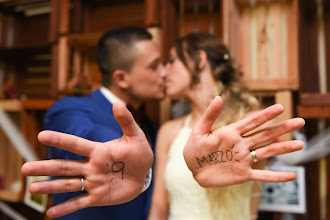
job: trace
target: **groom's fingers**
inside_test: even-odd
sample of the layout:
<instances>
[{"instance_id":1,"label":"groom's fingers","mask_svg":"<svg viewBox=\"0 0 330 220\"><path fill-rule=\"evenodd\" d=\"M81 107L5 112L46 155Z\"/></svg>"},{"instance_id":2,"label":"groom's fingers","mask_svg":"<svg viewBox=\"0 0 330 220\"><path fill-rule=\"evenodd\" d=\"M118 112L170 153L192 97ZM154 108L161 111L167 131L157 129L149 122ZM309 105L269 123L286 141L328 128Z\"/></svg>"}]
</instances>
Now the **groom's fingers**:
<instances>
[{"instance_id":1,"label":"groom's fingers","mask_svg":"<svg viewBox=\"0 0 330 220\"><path fill-rule=\"evenodd\" d=\"M81 209L86 208L90 206L90 202L88 197L88 193L71 199L65 202L59 204L55 206L48 209L46 213L48 217L53 218L58 218L65 215L72 213Z\"/></svg>"},{"instance_id":2,"label":"groom's fingers","mask_svg":"<svg viewBox=\"0 0 330 220\"><path fill-rule=\"evenodd\" d=\"M95 142L82 138L72 135L54 131L45 130L45 131L40 132L38 135L38 140L43 144L50 146L56 147L84 156L88 157L92 153L95 148Z\"/></svg>"},{"instance_id":3,"label":"groom's fingers","mask_svg":"<svg viewBox=\"0 0 330 220\"><path fill-rule=\"evenodd\" d=\"M141 135L142 131L135 121L132 115L129 111L124 105L124 104L120 102L116 102L113 107L113 113L116 120L120 126L125 136L129 136L129 137Z\"/></svg>"},{"instance_id":4,"label":"groom's fingers","mask_svg":"<svg viewBox=\"0 0 330 220\"><path fill-rule=\"evenodd\" d=\"M284 107L280 104L275 104L246 118L233 124L234 127L239 131L241 135L243 135L248 132L273 119L284 112Z\"/></svg>"},{"instance_id":5,"label":"groom's fingers","mask_svg":"<svg viewBox=\"0 0 330 220\"><path fill-rule=\"evenodd\" d=\"M84 162L82 161L73 160L69 160L53 159L55 160L50 160L36 161L28 162L23 165L21 169L23 175L28 176L75 176L84 175L85 170L84 167Z\"/></svg>"},{"instance_id":6,"label":"groom's fingers","mask_svg":"<svg viewBox=\"0 0 330 220\"><path fill-rule=\"evenodd\" d=\"M32 182L29 186L29 191L33 194L54 194L72 192L81 191L82 185L81 179L79 177L76 177L72 178L62 178L50 180ZM86 191L86 186L85 189Z\"/></svg>"},{"instance_id":7,"label":"groom's fingers","mask_svg":"<svg viewBox=\"0 0 330 220\"><path fill-rule=\"evenodd\" d=\"M211 103L208 107L201 120L201 121L198 122L195 127L195 131L199 133L200 134L209 133L214 123L219 116L220 115L223 103L223 101L221 97L219 96L217 96Z\"/></svg>"}]
</instances>

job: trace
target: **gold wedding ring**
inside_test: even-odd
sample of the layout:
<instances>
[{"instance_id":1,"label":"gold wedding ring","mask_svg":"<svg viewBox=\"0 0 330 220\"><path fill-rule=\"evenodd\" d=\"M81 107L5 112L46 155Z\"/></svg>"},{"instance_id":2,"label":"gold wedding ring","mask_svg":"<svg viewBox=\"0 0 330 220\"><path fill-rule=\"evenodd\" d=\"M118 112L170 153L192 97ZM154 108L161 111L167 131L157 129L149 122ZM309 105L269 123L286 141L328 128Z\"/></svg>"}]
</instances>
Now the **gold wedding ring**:
<instances>
[{"instance_id":1,"label":"gold wedding ring","mask_svg":"<svg viewBox=\"0 0 330 220\"><path fill-rule=\"evenodd\" d=\"M84 191L85 186L85 182L84 178L81 178L82 188L81 186L81 191Z\"/></svg>"},{"instance_id":2,"label":"gold wedding ring","mask_svg":"<svg viewBox=\"0 0 330 220\"><path fill-rule=\"evenodd\" d=\"M259 162L258 161L258 159L255 151L251 151L250 153L252 158L253 163Z\"/></svg>"}]
</instances>

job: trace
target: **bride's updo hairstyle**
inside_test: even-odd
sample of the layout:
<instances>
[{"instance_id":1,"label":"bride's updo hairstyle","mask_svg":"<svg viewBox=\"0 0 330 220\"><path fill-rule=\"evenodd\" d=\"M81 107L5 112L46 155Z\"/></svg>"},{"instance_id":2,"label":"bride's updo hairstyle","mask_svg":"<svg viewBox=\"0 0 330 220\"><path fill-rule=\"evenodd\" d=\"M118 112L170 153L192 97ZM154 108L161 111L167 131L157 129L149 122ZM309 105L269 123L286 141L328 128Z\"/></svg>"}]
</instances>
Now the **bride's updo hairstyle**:
<instances>
[{"instance_id":1,"label":"bride's updo hairstyle","mask_svg":"<svg viewBox=\"0 0 330 220\"><path fill-rule=\"evenodd\" d=\"M229 124L242 118L246 112L248 112L258 108L259 104L257 99L249 93L241 81L242 73L234 64L234 59L232 58L228 49L217 36L207 33L192 33L177 40L174 46L179 58L190 72L192 76L192 87L199 83L200 70L199 67L199 58L198 51L205 51L212 70L212 74L218 86L218 93L213 96L221 95L224 101L223 109L220 118L224 119L219 121L216 126L217 127ZM193 61L193 65L188 66L187 58ZM209 97L211 101L215 97Z\"/></svg>"}]
</instances>

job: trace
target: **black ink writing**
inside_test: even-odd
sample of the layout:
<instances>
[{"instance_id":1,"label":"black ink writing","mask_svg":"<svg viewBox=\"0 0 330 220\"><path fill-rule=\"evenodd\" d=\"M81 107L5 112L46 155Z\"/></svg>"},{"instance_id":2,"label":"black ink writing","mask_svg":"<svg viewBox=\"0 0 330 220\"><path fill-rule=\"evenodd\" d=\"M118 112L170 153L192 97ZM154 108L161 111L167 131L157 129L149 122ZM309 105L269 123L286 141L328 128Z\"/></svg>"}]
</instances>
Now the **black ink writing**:
<instances>
[{"instance_id":1,"label":"black ink writing","mask_svg":"<svg viewBox=\"0 0 330 220\"><path fill-rule=\"evenodd\" d=\"M110 171L109 169L107 172L104 173L106 174L110 173ZM108 167L111 165L108 164L104 164ZM112 181L111 179L110 183Z\"/></svg>"},{"instance_id":2,"label":"black ink writing","mask_svg":"<svg viewBox=\"0 0 330 220\"><path fill-rule=\"evenodd\" d=\"M227 150L226 153L226 157L230 162L233 158L233 153L229 150Z\"/></svg>"},{"instance_id":3,"label":"black ink writing","mask_svg":"<svg viewBox=\"0 0 330 220\"><path fill-rule=\"evenodd\" d=\"M121 171L122 173L122 180L124 177L124 172L125 164L122 162L116 162L112 164L112 171L116 173Z\"/></svg>"},{"instance_id":4,"label":"black ink writing","mask_svg":"<svg viewBox=\"0 0 330 220\"><path fill-rule=\"evenodd\" d=\"M222 163L226 162L223 157L223 151L217 151L221 153L221 161Z\"/></svg>"},{"instance_id":5,"label":"black ink writing","mask_svg":"<svg viewBox=\"0 0 330 220\"><path fill-rule=\"evenodd\" d=\"M220 163L221 162L217 160L218 156L218 153L216 152L212 152L211 154L213 157L216 163Z\"/></svg>"},{"instance_id":6,"label":"black ink writing","mask_svg":"<svg viewBox=\"0 0 330 220\"><path fill-rule=\"evenodd\" d=\"M116 173L121 172L121 179L124 179L124 173L125 163L121 162L114 162L111 167L111 170L108 170L104 173L107 174L111 172ZM110 165L106 163L105 165L108 167L110 167ZM112 182L113 178L109 181Z\"/></svg>"},{"instance_id":7,"label":"black ink writing","mask_svg":"<svg viewBox=\"0 0 330 220\"><path fill-rule=\"evenodd\" d=\"M204 156L200 159L201 158L196 157L198 163L201 168L206 164L211 165L228 162L233 161L233 159L238 162L241 162L233 157L240 152L238 151L237 151L233 153L232 149L234 148L234 145L233 145L230 150L212 152L206 156ZM220 160L217 159L219 158Z\"/></svg>"},{"instance_id":8,"label":"black ink writing","mask_svg":"<svg viewBox=\"0 0 330 220\"><path fill-rule=\"evenodd\" d=\"M209 164L208 160L203 156L201 161L198 157L196 157L198 164L199 162L200 167L202 167L202 165L200 164L204 162L205 161ZM201 163L200 163L200 162L201 162Z\"/></svg>"}]
</instances>

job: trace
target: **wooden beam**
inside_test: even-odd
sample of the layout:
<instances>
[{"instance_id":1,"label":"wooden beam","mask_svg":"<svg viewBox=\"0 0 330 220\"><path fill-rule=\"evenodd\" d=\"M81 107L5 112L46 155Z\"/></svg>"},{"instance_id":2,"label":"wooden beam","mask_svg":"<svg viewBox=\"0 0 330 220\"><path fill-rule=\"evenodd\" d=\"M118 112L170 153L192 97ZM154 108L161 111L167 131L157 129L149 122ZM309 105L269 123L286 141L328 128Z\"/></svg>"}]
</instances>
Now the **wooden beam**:
<instances>
[{"instance_id":1,"label":"wooden beam","mask_svg":"<svg viewBox=\"0 0 330 220\"><path fill-rule=\"evenodd\" d=\"M158 26L160 26L160 1L158 0L145 0L145 8L146 6L145 13L145 23L147 27Z\"/></svg>"},{"instance_id":2,"label":"wooden beam","mask_svg":"<svg viewBox=\"0 0 330 220\"><path fill-rule=\"evenodd\" d=\"M1 145L0 150L0 190L3 190L6 186L6 173L8 172L7 165L7 158L8 146L7 148L8 143L8 139L5 134L1 129L0 132L0 141Z\"/></svg>"},{"instance_id":3,"label":"wooden beam","mask_svg":"<svg viewBox=\"0 0 330 220\"><path fill-rule=\"evenodd\" d=\"M48 37L50 42L52 43L56 41L57 39L59 19L59 1L57 0L51 0L51 1L50 5L52 10L51 9L50 18L49 33L49 37Z\"/></svg>"},{"instance_id":4,"label":"wooden beam","mask_svg":"<svg viewBox=\"0 0 330 220\"><path fill-rule=\"evenodd\" d=\"M316 1L299 1L299 9L300 14L299 21L299 27L300 25L298 44L299 42L299 52L300 86L300 92L312 92L316 93L320 92L319 83L319 68L317 64L318 62L318 55L317 50L318 46L317 41L318 32L317 34L316 12ZM308 42L308 44L305 43Z\"/></svg>"},{"instance_id":5,"label":"wooden beam","mask_svg":"<svg viewBox=\"0 0 330 220\"><path fill-rule=\"evenodd\" d=\"M39 110L47 110L55 101L56 100L48 99L26 99L25 101L24 99L22 105L24 109L25 109L32 110L30 109Z\"/></svg>"},{"instance_id":6,"label":"wooden beam","mask_svg":"<svg viewBox=\"0 0 330 220\"><path fill-rule=\"evenodd\" d=\"M65 34L69 32L70 16L70 0L60 0L59 11L59 34Z\"/></svg>"},{"instance_id":7,"label":"wooden beam","mask_svg":"<svg viewBox=\"0 0 330 220\"><path fill-rule=\"evenodd\" d=\"M98 42L102 35L102 33L100 32L93 33L95 32L91 33L75 34L68 35L68 42L69 46L75 49L84 50L88 49L88 48L96 46Z\"/></svg>"},{"instance_id":8,"label":"wooden beam","mask_svg":"<svg viewBox=\"0 0 330 220\"><path fill-rule=\"evenodd\" d=\"M64 36L63 36L59 38L58 55L58 65L57 86L58 92L62 92L66 89L68 76L69 66L69 52L70 54L68 43L68 37Z\"/></svg>"},{"instance_id":9,"label":"wooden beam","mask_svg":"<svg viewBox=\"0 0 330 220\"><path fill-rule=\"evenodd\" d=\"M298 88L298 84L289 80L281 79L263 80L264 79L257 80L259 79L254 80L250 79L245 79L244 82L245 84L250 90L255 91L269 91L288 90L297 90Z\"/></svg>"},{"instance_id":10,"label":"wooden beam","mask_svg":"<svg viewBox=\"0 0 330 220\"><path fill-rule=\"evenodd\" d=\"M7 189L10 193L11 190L13 191L10 195L14 197L11 198L17 200L23 201L23 181L23 176L21 173L20 169L23 163L23 159L20 154L15 147L13 143L12 143L8 145L9 149L7 161L7 177L6 181L8 185L7 184ZM12 185L17 183L21 183L17 189L13 190L11 188ZM17 193L14 192L16 191Z\"/></svg>"},{"instance_id":11,"label":"wooden beam","mask_svg":"<svg viewBox=\"0 0 330 220\"><path fill-rule=\"evenodd\" d=\"M72 0L72 16L71 29L73 33L79 33L83 32L83 20L84 8L83 4L81 0Z\"/></svg>"},{"instance_id":12,"label":"wooden beam","mask_svg":"<svg viewBox=\"0 0 330 220\"><path fill-rule=\"evenodd\" d=\"M317 105L321 106L326 105L330 105L330 93L325 94L317 93L301 93L300 96L300 103L303 105L315 105L313 106Z\"/></svg>"},{"instance_id":13,"label":"wooden beam","mask_svg":"<svg viewBox=\"0 0 330 220\"><path fill-rule=\"evenodd\" d=\"M1 27L0 45L1 47L5 47L6 46L7 38L8 22L8 16L4 15L6 14L0 13L1 24L0 29Z\"/></svg>"},{"instance_id":14,"label":"wooden beam","mask_svg":"<svg viewBox=\"0 0 330 220\"><path fill-rule=\"evenodd\" d=\"M177 38L179 33L178 26L178 18L174 4L172 1L165 0L161 0L161 22L162 24L161 29L162 48L161 46L162 56L162 61L166 61L168 56L168 52L170 48L174 43Z\"/></svg>"},{"instance_id":15,"label":"wooden beam","mask_svg":"<svg viewBox=\"0 0 330 220\"><path fill-rule=\"evenodd\" d=\"M236 0L235 2L239 4L237 5L244 6L248 6L250 4L250 0ZM255 4L264 4L265 2L265 0L255 0ZM270 2L275 3L277 2L278 3L282 1L280 0L273 0Z\"/></svg>"},{"instance_id":16,"label":"wooden beam","mask_svg":"<svg viewBox=\"0 0 330 220\"><path fill-rule=\"evenodd\" d=\"M20 191L13 191L6 189L2 190L0 190L0 200L3 200L11 202L21 202L23 200L22 196L22 192Z\"/></svg>"},{"instance_id":17,"label":"wooden beam","mask_svg":"<svg viewBox=\"0 0 330 220\"><path fill-rule=\"evenodd\" d=\"M8 8L11 7L15 7L19 5L25 5L38 3L43 2L47 2L47 0L12 0L8 1L4 3L3 2L4 7ZM55 0L57 1L59 0Z\"/></svg>"},{"instance_id":18,"label":"wooden beam","mask_svg":"<svg viewBox=\"0 0 330 220\"><path fill-rule=\"evenodd\" d=\"M5 111L13 112L17 112L21 111L22 107L21 102L20 100L1 100L0 103L0 108L1 108Z\"/></svg>"},{"instance_id":19,"label":"wooden beam","mask_svg":"<svg viewBox=\"0 0 330 220\"><path fill-rule=\"evenodd\" d=\"M51 81L50 85L50 89L49 94L50 92L50 97L56 97L58 92L57 87L58 89L57 75L58 77L58 45L56 44L57 45L53 45L51 49L51 61L52 59L51 66L51 75L50 77Z\"/></svg>"},{"instance_id":20,"label":"wooden beam","mask_svg":"<svg viewBox=\"0 0 330 220\"><path fill-rule=\"evenodd\" d=\"M73 52L73 65L72 70L73 74L73 78L75 77L79 79L81 77L82 73L82 52L80 50L76 49Z\"/></svg>"},{"instance_id":21,"label":"wooden beam","mask_svg":"<svg viewBox=\"0 0 330 220\"><path fill-rule=\"evenodd\" d=\"M285 91L280 91L275 93L275 103L277 103L282 104L285 108L285 112L280 115L276 118L280 121L284 121L292 118L293 116L293 103L292 92L287 90ZM291 133L287 133L287 134L281 136L280 139L281 141L285 141L292 140L292 135Z\"/></svg>"},{"instance_id":22,"label":"wooden beam","mask_svg":"<svg viewBox=\"0 0 330 220\"><path fill-rule=\"evenodd\" d=\"M297 88L299 87L300 74L299 57L299 28L301 27L299 21L299 17L300 13L298 3L299 5L299 0L293 0L291 4L287 4L288 9L287 7L286 20L288 29L286 32L287 36L287 62L286 60L287 66L287 71L288 77L292 80L292 84Z\"/></svg>"},{"instance_id":23,"label":"wooden beam","mask_svg":"<svg viewBox=\"0 0 330 220\"><path fill-rule=\"evenodd\" d=\"M240 53L237 50L239 46L236 47L235 44L240 44L241 46L240 41L236 40L241 36L239 34L240 30L239 26L235 26L240 22L240 15L238 10L237 5L234 1L230 0L223 0L222 3L221 8L221 12L222 34L222 39L225 44L230 48L230 50L234 57Z\"/></svg>"},{"instance_id":24,"label":"wooden beam","mask_svg":"<svg viewBox=\"0 0 330 220\"><path fill-rule=\"evenodd\" d=\"M306 119L310 119L314 118L315 119L326 118L330 118L330 106L315 106L299 105L297 108L298 116Z\"/></svg>"},{"instance_id":25,"label":"wooden beam","mask_svg":"<svg viewBox=\"0 0 330 220\"><path fill-rule=\"evenodd\" d=\"M86 8L86 13L84 14L90 18L85 17L85 22L87 26L84 32L103 32L111 28L126 25L130 25L145 26L145 7L142 3L140 4L130 4L120 5L113 7Z\"/></svg>"}]
</instances>

